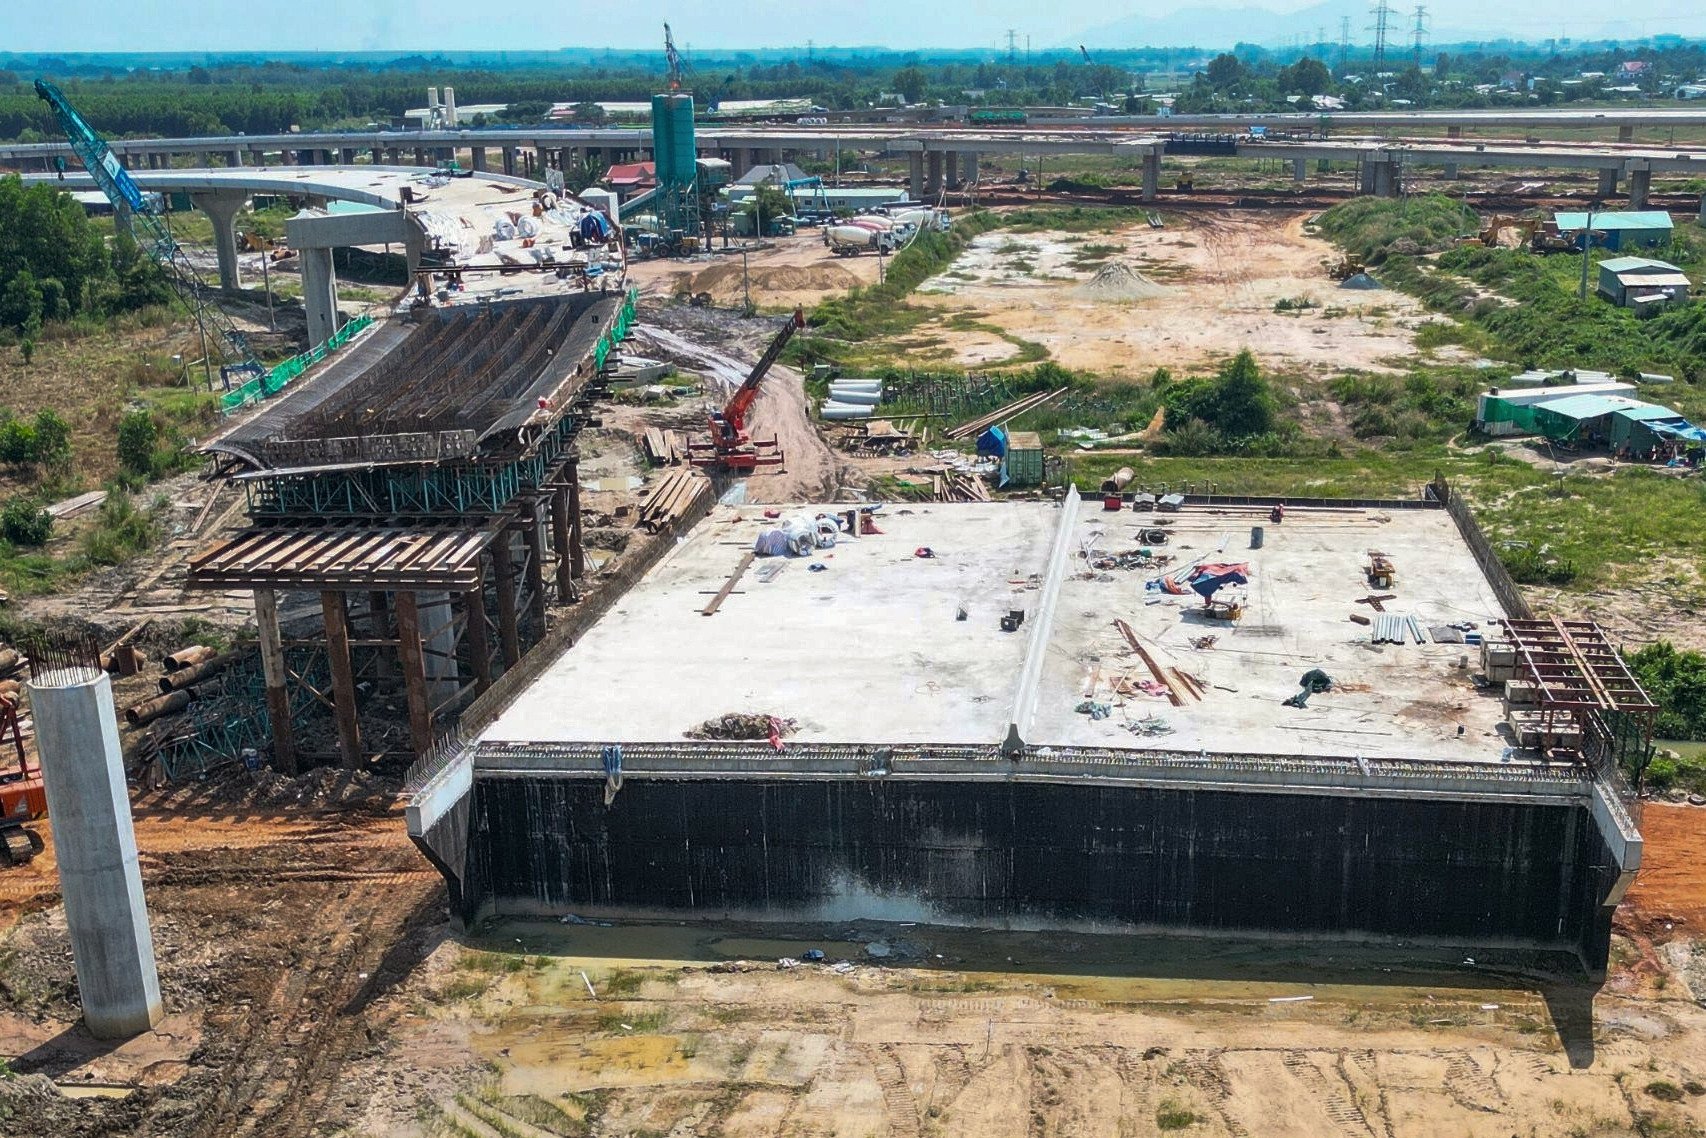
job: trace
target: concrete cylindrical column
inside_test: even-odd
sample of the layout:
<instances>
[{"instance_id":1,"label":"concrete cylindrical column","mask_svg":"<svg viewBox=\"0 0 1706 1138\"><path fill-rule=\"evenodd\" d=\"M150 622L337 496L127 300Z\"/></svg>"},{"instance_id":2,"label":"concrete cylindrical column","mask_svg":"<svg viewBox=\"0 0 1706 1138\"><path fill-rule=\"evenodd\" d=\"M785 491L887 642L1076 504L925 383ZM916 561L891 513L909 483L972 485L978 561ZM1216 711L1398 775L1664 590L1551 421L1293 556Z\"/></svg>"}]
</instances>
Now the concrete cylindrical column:
<instances>
[{"instance_id":1,"label":"concrete cylindrical column","mask_svg":"<svg viewBox=\"0 0 1706 1138\"><path fill-rule=\"evenodd\" d=\"M1161 153L1158 147L1151 149L1144 155L1142 177L1142 200L1147 202L1156 200L1159 190L1161 166Z\"/></svg>"},{"instance_id":2,"label":"concrete cylindrical column","mask_svg":"<svg viewBox=\"0 0 1706 1138\"><path fill-rule=\"evenodd\" d=\"M94 667L71 667L48 672L30 681L30 696L67 921L85 1022L92 1035L105 1039L124 1038L153 1028L163 1013L110 683L106 674Z\"/></svg>"},{"instance_id":3,"label":"concrete cylindrical column","mask_svg":"<svg viewBox=\"0 0 1706 1138\"><path fill-rule=\"evenodd\" d=\"M1631 208L1638 210L1645 208L1650 190L1651 171L1647 169L1630 170L1628 181L1628 195Z\"/></svg>"},{"instance_id":4,"label":"concrete cylindrical column","mask_svg":"<svg viewBox=\"0 0 1706 1138\"><path fill-rule=\"evenodd\" d=\"M1293 160L1293 177L1295 181L1300 183L1306 181L1307 177L1307 159L1300 157Z\"/></svg>"},{"instance_id":5,"label":"concrete cylindrical column","mask_svg":"<svg viewBox=\"0 0 1706 1138\"><path fill-rule=\"evenodd\" d=\"M913 151L908 153L909 165L909 196L916 201L923 201L925 194L925 163L923 151Z\"/></svg>"},{"instance_id":6,"label":"concrete cylindrical column","mask_svg":"<svg viewBox=\"0 0 1706 1138\"><path fill-rule=\"evenodd\" d=\"M1598 175L1597 195L1602 198L1609 197L1616 194L1620 175L1620 171L1617 167L1600 168Z\"/></svg>"}]
</instances>

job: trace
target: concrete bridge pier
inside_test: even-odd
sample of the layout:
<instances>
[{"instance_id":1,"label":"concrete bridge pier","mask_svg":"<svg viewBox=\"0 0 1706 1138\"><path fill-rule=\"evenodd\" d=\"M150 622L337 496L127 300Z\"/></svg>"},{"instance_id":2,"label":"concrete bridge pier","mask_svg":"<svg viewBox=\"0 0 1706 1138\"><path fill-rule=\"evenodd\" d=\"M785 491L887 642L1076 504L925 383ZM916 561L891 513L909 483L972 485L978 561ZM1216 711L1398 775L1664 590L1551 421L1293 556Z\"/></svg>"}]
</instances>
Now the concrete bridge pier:
<instances>
[{"instance_id":1,"label":"concrete bridge pier","mask_svg":"<svg viewBox=\"0 0 1706 1138\"><path fill-rule=\"evenodd\" d=\"M963 185L971 185L977 183L980 163L980 153L973 151L962 151L960 155L961 181Z\"/></svg>"},{"instance_id":2,"label":"concrete bridge pier","mask_svg":"<svg viewBox=\"0 0 1706 1138\"><path fill-rule=\"evenodd\" d=\"M1294 181L1301 183L1307 181L1307 159L1301 157L1293 159L1293 175Z\"/></svg>"},{"instance_id":3,"label":"concrete bridge pier","mask_svg":"<svg viewBox=\"0 0 1706 1138\"><path fill-rule=\"evenodd\" d=\"M507 146L502 148L502 171L507 176L515 176L516 151L514 147Z\"/></svg>"},{"instance_id":4,"label":"concrete bridge pier","mask_svg":"<svg viewBox=\"0 0 1706 1138\"><path fill-rule=\"evenodd\" d=\"M1634 140L1634 124L1625 124L1618 127L1618 141L1621 143L1628 143Z\"/></svg>"},{"instance_id":5,"label":"concrete bridge pier","mask_svg":"<svg viewBox=\"0 0 1706 1138\"><path fill-rule=\"evenodd\" d=\"M908 155L909 165L909 195L913 200L922 201L925 195L925 163L923 151L910 151Z\"/></svg>"},{"instance_id":6,"label":"concrete bridge pier","mask_svg":"<svg viewBox=\"0 0 1706 1138\"><path fill-rule=\"evenodd\" d=\"M1152 148L1144 154L1142 174L1142 200L1146 202L1155 201L1159 194L1161 163L1161 151L1157 148Z\"/></svg>"},{"instance_id":7,"label":"concrete bridge pier","mask_svg":"<svg viewBox=\"0 0 1706 1138\"><path fill-rule=\"evenodd\" d=\"M1651 171L1647 167L1631 168L1628 179L1628 195L1631 208L1638 210L1646 207L1650 189Z\"/></svg>"},{"instance_id":8,"label":"concrete bridge pier","mask_svg":"<svg viewBox=\"0 0 1706 1138\"><path fill-rule=\"evenodd\" d=\"M303 300L307 315L308 342L313 346L323 343L338 330L337 297L332 247L318 248L304 248L300 250Z\"/></svg>"},{"instance_id":9,"label":"concrete bridge pier","mask_svg":"<svg viewBox=\"0 0 1706 1138\"><path fill-rule=\"evenodd\" d=\"M227 166L231 168L240 168L244 166L244 159L242 149L232 149L227 156Z\"/></svg>"},{"instance_id":10,"label":"concrete bridge pier","mask_svg":"<svg viewBox=\"0 0 1706 1138\"><path fill-rule=\"evenodd\" d=\"M1402 189L1401 164L1397 161L1390 160L1376 164L1375 170L1375 192L1377 196L1392 198L1400 196Z\"/></svg>"},{"instance_id":11,"label":"concrete bridge pier","mask_svg":"<svg viewBox=\"0 0 1706 1138\"><path fill-rule=\"evenodd\" d=\"M228 294L237 293L241 289L235 219L247 201L246 194L239 192L193 193L190 198L194 206L208 216L212 223L221 289Z\"/></svg>"},{"instance_id":12,"label":"concrete bridge pier","mask_svg":"<svg viewBox=\"0 0 1706 1138\"><path fill-rule=\"evenodd\" d=\"M1459 168L1459 164L1455 162L1447 162L1444 167L1444 178L1447 180L1456 180L1460 177Z\"/></svg>"},{"instance_id":13,"label":"concrete bridge pier","mask_svg":"<svg viewBox=\"0 0 1706 1138\"><path fill-rule=\"evenodd\" d=\"M340 153L341 163L347 166L356 164L356 158L357 152L355 147L342 147Z\"/></svg>"},{"instance_id":14,"label":"concrete bridge pier","mask_svg":"<svg viewBox=\"0 0 1706 1138\"><path fill-rule=\"evenodd\" d=\"M1363 157L1359 162L1359 194L1366 196L1371 196L1375 194L1375 161Z\"/></svg>"},{"instance_id":15,"label":"concrete bridge pier","mask_svg":"<svg viewBox=\"0 0 1706 1138\"><path fill-rule=\"evenodd\" d=\"M931 200L935 199L943 192L944 178L944 153L939 151L932 151L927 154L927 160L928 172L926 177L925 192Z\"/></svg>"},{"instance_id":16,"label":"concrete bridge pier","mask_svg":"<svg viewBox=\"0 0 1706 1138\"><path fill-rule=\"evenodd\" d=\"M1620 170L1616 167L1608 167L1598 170L1598 184L1596 193L1601 199L1611 197L1617 193L1620 174Z\"/></svg>"},{"instance_id":17,"label":"concrete bridge pier","mask_svg":"<svg viewBox=\"0 0 1706 1138\"><path fill-rule=\"evenodd\" d=\"M486 148L481 145L475 145L471 151L471 166L474 171L483 172L487 171L487 155Z\"/></svg>"}]
</instances>

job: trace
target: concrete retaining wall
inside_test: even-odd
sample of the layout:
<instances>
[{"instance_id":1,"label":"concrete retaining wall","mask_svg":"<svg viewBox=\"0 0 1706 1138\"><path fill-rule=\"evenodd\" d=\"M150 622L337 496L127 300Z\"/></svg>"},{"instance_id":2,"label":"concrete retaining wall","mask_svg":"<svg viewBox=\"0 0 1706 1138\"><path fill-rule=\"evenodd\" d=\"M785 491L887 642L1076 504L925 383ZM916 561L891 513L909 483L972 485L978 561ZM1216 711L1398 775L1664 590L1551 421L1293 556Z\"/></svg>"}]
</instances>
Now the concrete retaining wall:
<instances>
[{"instance_id":1,"label":"concrete retaining wall","mask_svg":"<svg viewBox=\"0 0 1706 1138\"><path fill-rule=\"evenodd\" d=\"M580 913L692 913L703 917L842 920L859 917L999 927L1080 927L1424 939L1464 944L1519 944L1575 951L1591 974L1604 972L1617 867L1584 805L1436 800L1014 782L926 782L899 778L809 781L629 778L607 808L602 778L481 774L475 778L462 917Z\"/></svg>"}]
</instances>

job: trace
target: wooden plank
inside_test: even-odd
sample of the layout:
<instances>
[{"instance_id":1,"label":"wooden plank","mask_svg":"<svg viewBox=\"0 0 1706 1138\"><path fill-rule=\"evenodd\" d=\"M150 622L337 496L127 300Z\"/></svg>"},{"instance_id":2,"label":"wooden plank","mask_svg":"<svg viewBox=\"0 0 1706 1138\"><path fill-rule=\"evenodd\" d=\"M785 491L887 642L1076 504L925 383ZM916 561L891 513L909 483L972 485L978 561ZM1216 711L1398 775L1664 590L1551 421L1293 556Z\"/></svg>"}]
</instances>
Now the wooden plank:
<instances>
[{"instance_id":1,"label":"wooden plank","mask_svg":"<svg viewBox=\"0 0 1706 1138\"><path fill-rule=\"evenodd\" d=\"M1114 623L1135 653L1140 657L1155 679L1165 687L1174 706L1183 706L1184 700L1177 690L1174 682L1156 662L1139 640L1133 629L1122 619L1116 619Z\"/></svg>"},{"instance_id":2,"label":"wooden plank","mask_svg":"<svg viewBox=\"0 0 1706 1138\"><path fill-rule=\"evenodd\" d=\"M748 550L713 598L700 612L705 616L714 615L734 589L735 586L751 565L756 555L754 551Z\"/></svg>"}]
</instances>

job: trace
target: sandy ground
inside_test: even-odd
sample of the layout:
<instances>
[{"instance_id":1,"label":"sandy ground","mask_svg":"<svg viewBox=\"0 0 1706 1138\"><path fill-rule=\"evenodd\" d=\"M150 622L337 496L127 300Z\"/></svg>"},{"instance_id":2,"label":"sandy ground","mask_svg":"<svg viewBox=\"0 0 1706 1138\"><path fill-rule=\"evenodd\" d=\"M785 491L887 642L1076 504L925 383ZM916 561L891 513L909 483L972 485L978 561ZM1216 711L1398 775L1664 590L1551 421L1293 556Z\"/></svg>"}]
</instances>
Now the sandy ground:
<instances>
[{"instance_id":1,"label":"sandy ground","mask_svg":"<svg viewBox=\"0 0 1706 1138\"><path fill-rule=\"evenodd\" d=\"M967 313L1014 336L1043 345L1056 363L1105 375L1145 376L1162 365L1176 371L1200 368L1247 347L1258 352L1266 366L1322 374L1355 367L1382 371L1384 361L1412 353L1414 327L1427 319L1417 301L1395 292L1341 290L1323 268L1336 254L1328 243L1303 233L1305 214L1258 214L1230 211L1173 217L1162 230L1141 226L1090 234L993 232L979 236L945 273L924 285L918 296L948 313ZM1163 297L1133 301L1094 301L1077 293L1107 259L1122 260L1169 290ZM1013 345L988 332L958 331L934 324L928 330L959 365L974 366L1011 357ZM1274 312L1276 302L1304 298L1317 306L1298 312Z\"/></svg>"},{"instance_id":2,"label":"sandy ground","mask_svg":"<svg viewBox=\"0 0 1706 1138\"><path fill-rule=\"evenodd\" d=\"M431 1109L381 1090L359 1115L360 1132L401 1137L431 1133L434 1117L537 1122L544 1102L600 1135L848 1136L1150 1135L1189 1115L1188 1134L1437 1138L1695 1133L1706 1123L1706 1014L1694 999L1706 957L1676 933L1649 939L1636 925L1678 928L1706 899L1703 878L1660 869L1624 909L1617 976L1598 993L1569 981L1541 985L1440 950L1286 946L870 926L853 928L501 925L472 945L442 943L407 990L420 1009L354 1077L381 1086L401 1067L421 1086L458 1086ZM1649 807L1658 866L1699 857L1706 811ZM776 965L814 946L847 965ZM455 1074L477 1064L485 1076L456 1085ZM876 960L866 946L881 941L890 955Z\"/></svg>"},{"instance_id":3,"label":"sandy ground","mask_svg":"<svg viewBox=\"0 0 1706 1138\"><path fill-rule=\"evenodd\" d=\"M747 254L744 280L740 252L716 252L685 261L659 259L635 261L629 268L629 278L645 295L663 297L709 293L718 307L740 307L744 302L746 284L750 284L753 303L768 308L807 307L857 285L875 284L880 270L877 256L836 257L825 248L820 230L808 229L790 237L769 238Z\"/></svg>"}]
</instances>

